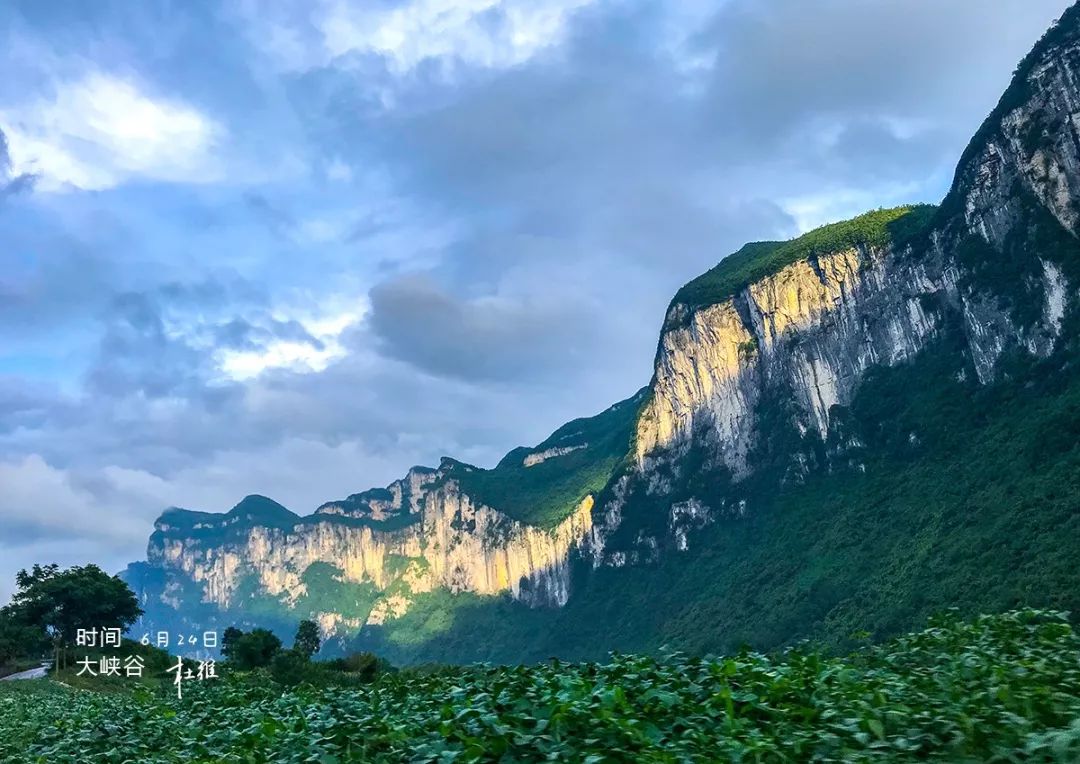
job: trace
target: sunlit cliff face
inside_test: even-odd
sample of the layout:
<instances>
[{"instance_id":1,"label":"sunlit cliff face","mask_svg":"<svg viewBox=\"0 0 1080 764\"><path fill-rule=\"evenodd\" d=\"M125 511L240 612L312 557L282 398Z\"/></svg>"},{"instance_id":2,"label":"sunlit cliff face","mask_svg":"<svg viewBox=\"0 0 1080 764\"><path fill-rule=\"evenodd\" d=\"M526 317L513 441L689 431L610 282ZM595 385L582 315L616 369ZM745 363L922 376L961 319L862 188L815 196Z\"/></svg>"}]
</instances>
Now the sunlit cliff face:
<instances>
[{"instance_id":1,"label":"sunlit cliff face","mask_svg":"<svg viewBox=\"0 0 1080 764\"><path fill-rule=\"evenodd\" d=\"M641 418L637 434L637 463L648 470L649 455L659 449L679 448L703 430L715 445L719 459L737 478L748 474L747 453L754 440L755 408L766 385L784 385L804 413L802 427L815 429L823 439L828 433L830 406L848 403L861 375L871 364L901 362L919 349L934 328L935 316L926 313L916 298L890 300L889 311L881 314L882 292L895 290L896 284L887 274L889 253L880 249L854 248L791 264L716 305L694 311L686 318L687 308L676 303L669 312L668 324L678 326L663 334L651 401ZM868 331L870 324L881 324L880 331Z\"/></svg>"},{"instance_id":2,"label":"sunlit cliff face","mask_svg":"<svg viewBox=\"0 0 1080 764\"><path fill-rule=\"evenodd\" d=\"M572 514L551 530L521 524L463 494L451 480L420 498L420 521L396 531L326 521L299 525L289 530L255 526L236 540L223 544L206 544L196 539L165 538L153 552L151 560L184 573L203 588L205 600L224 608L237 604L234 599L243 578L254 573L261 591L290 605L307 592L302 574L314 563L329 563L339 570L343 581L371 584L382 592L396 584L405 584L372 611L376 621L408 611L409 595L441 587L457 592L491 595L503 593L535 605L562 605L569 595L569 552L591 529L592 496L586 497ZM410 560L403 570L394 569L390 558Z\"/></svg>"}]
</instances>

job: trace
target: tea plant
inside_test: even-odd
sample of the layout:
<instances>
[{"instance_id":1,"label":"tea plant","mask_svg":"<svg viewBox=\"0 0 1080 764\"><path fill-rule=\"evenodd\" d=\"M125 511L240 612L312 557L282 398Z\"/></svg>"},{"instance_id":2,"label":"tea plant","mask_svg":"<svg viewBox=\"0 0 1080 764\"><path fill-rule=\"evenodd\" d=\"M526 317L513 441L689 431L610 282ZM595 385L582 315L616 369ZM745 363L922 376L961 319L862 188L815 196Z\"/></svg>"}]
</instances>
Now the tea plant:
<instances>
[{"instance_id":1,"label":"tea plant","mask_svg":"<svg viewBox=\"0 0 1080 764\"><path fill-rule=\"evenodd\" d=\"M471 666L389 674L372 684L349 689L300 687L289 691L241 676L187 690L182 700L140 689L127 697L70 689L49 681L6 683L0 690L0 760L16 762L321 762L580 761L584 762L807 761L1080 761L1080 641L1063 614L1026 610L964 622L952 617L933 622L926 630L838 659L805 648L773 656L749 652L722 658L612 656L610 662L503 667Z\"/></svg>"}]
</instances>

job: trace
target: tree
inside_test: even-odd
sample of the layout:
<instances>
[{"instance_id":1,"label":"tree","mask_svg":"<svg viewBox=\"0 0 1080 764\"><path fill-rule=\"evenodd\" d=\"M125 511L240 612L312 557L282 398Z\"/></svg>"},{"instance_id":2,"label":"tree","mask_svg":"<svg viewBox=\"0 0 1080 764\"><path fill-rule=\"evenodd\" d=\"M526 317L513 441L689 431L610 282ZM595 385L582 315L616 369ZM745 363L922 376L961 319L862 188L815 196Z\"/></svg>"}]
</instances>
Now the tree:
<instances>
[{"instance_id":1,"label":"tree","mask_svg":"<svg viewBox=\"0 0 1080 764\"><path fill-rule=\"evenodd\" d=\"M335 670L355 675L362 681L371 682L378 676L394 671L393 667L388 661L369 652L351 654L343 658L338 658L327 662L328 666Z\"/></svg>"},{"instance_id":2,"label":"tree","mask_svg":"<svg viewBox=\"0 0 1080 764\"><path fill-rule=\"evenodd\" d=\"M239 636L233 636L230 642L227 657L230 663L240 670L248 670L268 666L276 655L281 651L282 644L280 639L269 630L262 628L257 628L247 633L241 632Z\"/></svg>"},{"instance_id":3,"label":"tree","mask_svg":"<svg viewBox=\"0 0 1080 764\"><path fill-rule=\"evenodd\" d=\"M233 626L226 628L222 635L221 648L221 654L227 658L230 658L234 646L237 640L244 635L243 631Z\"/></svg>"},{"instance_id":4,"label":"tree","mask_svg":"<svg viewBox=\"0 0 1080 764\"><path fill-rule=\"evenodd\" d=\"M79 629L128 628L142 613L135 595L124 581L116 576L110 576L96 565L76 566L62 571L56 563L44 566L34 565L30 572L21 569L16 576L17 588L10 607L24 623L43 630L52 639L58 658L66 655L66 647L73 642Z\"/></svg>"},{"instance_id":5,"label":"tree","mask_svg":"<svg viewBox=\"0 0 1080 764\"><path fill-rule=\"evenodd\" d=\"M49 641L44 629L27 622L21 613L14 607L8 606L0 609L0 667L15 660L43 654L48 648Z\"/></svg>"},{"instance_id":6,"label":"tree","mask_svg":"<svg viewBox=\"0 0 1080 764\"><path fill-rule=\"evenodd\" d=\"M276 681L286 686L296 686L311 676L312 665L309 656L295 648L291 649L282 651L275 655L271 663L271 674Z\"/></svg>"},{"instance_id":7,"label":"tree","mask_svg":"<svg viewBox=\"0 0 1080 764\"><path fill-rule=\"evenodd\" d=\"M298 627L294 640L293 649L309 658L319 651L321 642L318 627L312 620L301 620Z\"/></svg>"}]
</instances>

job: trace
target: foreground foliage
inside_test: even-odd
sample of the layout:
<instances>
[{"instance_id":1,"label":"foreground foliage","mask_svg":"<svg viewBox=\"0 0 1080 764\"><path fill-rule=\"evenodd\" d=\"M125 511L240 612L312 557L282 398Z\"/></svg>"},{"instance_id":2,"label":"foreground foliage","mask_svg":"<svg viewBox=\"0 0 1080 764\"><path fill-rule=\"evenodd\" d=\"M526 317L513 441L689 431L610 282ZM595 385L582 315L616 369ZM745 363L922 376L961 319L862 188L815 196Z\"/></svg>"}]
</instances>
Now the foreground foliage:
<instances>
[{"instance_id":1,"label":"foreground foliage","mask_svg":"<svg viewBox=\"0 0 1080 764\"><path fill-rule=\"evenodd\" d=\"M1076 761L1080 753L1080 641L1062 614L1027 610L963 622L951 617L934 622L927 630L839 659L803 649L772 657L746 652L730 658L703 659L615 656L608 665L551 663L539 666L458 668L387 675L372 685L351 689L281 689L237 679L191 690L182 701L144 693L122 698L68 689L48 681L7 684L0 689L0 760L23 762L147 762L542 761L901 761L928 758L947 761Z\"/></svg>"}]
</instances>

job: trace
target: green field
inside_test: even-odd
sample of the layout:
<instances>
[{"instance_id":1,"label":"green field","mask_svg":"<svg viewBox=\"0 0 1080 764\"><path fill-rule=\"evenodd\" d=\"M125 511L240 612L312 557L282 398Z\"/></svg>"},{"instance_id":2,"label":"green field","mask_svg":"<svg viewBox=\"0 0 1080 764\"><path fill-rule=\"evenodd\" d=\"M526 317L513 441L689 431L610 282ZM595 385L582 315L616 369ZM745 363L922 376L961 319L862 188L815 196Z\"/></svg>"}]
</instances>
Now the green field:
<instances>
[{"instance_id":1,"label":"green field","mask_svg":"<svg viewBox=\"0 0 1080 764\"><path fill-rule=\"evenodd\" d=\"M585 762L784 761L1077 761L1080 757L1080 641L1062 613L1022 611L965 621L946 616L925 630L836 659L802 648L771 656L748 652L722 658L612 656L608 662L507 667L476 666L390 673L366 686L281 689L262 674L241 674L190 688L179 701L168 686L123 694L71 689L49 679L0 684L0 760L7 762L320 762L581 761Z\"/></svg>"}]
</instances>

